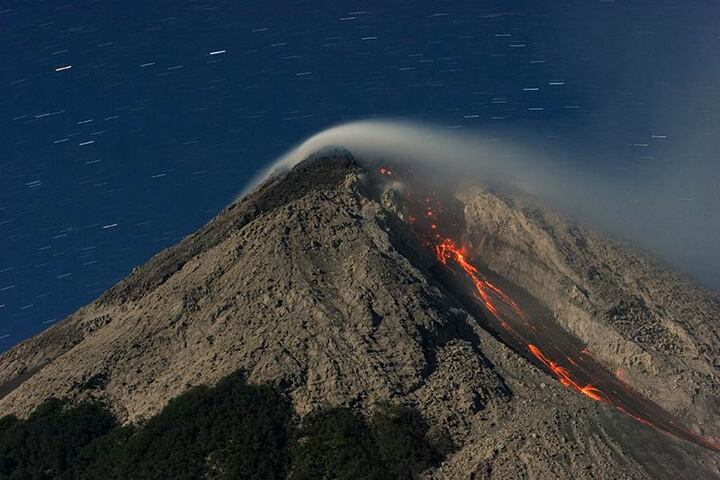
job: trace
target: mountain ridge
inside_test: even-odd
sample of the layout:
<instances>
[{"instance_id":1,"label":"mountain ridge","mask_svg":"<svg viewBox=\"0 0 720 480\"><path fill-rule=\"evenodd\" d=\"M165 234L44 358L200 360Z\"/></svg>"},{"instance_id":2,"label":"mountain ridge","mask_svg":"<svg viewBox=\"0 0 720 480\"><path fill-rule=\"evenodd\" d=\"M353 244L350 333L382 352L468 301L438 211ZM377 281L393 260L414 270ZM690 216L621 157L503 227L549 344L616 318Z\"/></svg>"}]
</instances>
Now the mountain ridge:
<instances>
[{"instance_id":1,"label":"mountain ridge","mask_svg":"<svg viewBox=\"0 0 720 480\"><path fill-rule=\"evenodd\" d=\"M273 382L289 394L296 411L302 415L326 406L352 406L369 411L383 401L405 402L419 408L437 435L448 434L459 448L436 472L427 473L438 478L541 476L559 478L665 478L688 469L706 476L718 476L718 459L700 447L668 437L570 391L500 341L437 272L437 262L402 216L402 195L347 152L337 150L321 154L269 179L248 195L230 205L198 232L159 254L92 303L36 337L0 355L0 412L24 415L48 397L60 394L77 401L98 398L108 403L122 420L135 421L152 415L191 385L212 383L239 369L254 383ZM609 309L597 299L607 295L621 304L641 280L622 281L624 255L600 237L581 229L550 235L569 225L559 217L518 206L479 186L456 193L465 239L477 261L504 278L551 311L554 321L580 339L608 365L623 367L635 386L710 435L717 415L713 399L718 385L712 338L718 331L702 319L713 315L713 298L656 267L647 267L645 276L662 275L669 290L681 290L700 319L686 328L667 319L677 308L663 294L646 308L617 309L618 325L630 326L627 332L596 320ZM654 332L638 344L632 322L677 326L675 332L704 328L705 341L692 337L680 346L691 351L682 357L664 340L656 342ZM699 389L686 395L663 392L661 381L670 371L684 389ZM633 450L629 437L638 436L657 448L657 457ZM576 255L606 281L580 276ZM645 317L646 310L657 317L661 306L666 310L658 323ZM581 254L590 241L602 255ZM600 268L615 254L615 264ZM665 352L675 353L677 360L664 358ZM575 248L565 241L576 236ZM538 259L553 259L540 266ZM652 265L643 257L635 261Z\"/></svg>"}]
</instances>

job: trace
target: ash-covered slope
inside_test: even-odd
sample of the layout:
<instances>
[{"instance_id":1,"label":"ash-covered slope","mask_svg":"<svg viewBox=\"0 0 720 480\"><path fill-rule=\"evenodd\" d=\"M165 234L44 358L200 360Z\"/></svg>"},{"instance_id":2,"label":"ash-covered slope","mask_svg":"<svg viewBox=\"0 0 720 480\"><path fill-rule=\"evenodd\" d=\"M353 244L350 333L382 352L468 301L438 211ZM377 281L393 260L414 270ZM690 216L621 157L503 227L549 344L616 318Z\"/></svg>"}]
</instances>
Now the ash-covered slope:
<instances>
[{"instance_id":1,"label":"ash-covered slope","mask_svg":"<svg viewBox=\"0 0 720 480\"><path fill-rule=\"evenodd\" d=\"M349 405L371 411L380 401L412 404L426 416L436 435L450 435L457 448L431 476L439 478L642 478L719 477L717 453L654 430L603 404L569 390L487 329L482 308L472 308L472 295L463 293L402 215L402 202L372 169L360 166L348 153L337 152L304 162L224 210L204 228L151 260L97 300L53 327L0 356L0 414L25 414L50 396L104 399L126 421L150 416L190 385L210 383L240 369L255 383L273 382L287 392L300 415L328 405ZM712 435L717 413L717 327L712 324L719 311L716 298L666 270L595 235L481 189L465 189L454 207L474 259L503 276L520 297L548 311L557 324L589 344L589 350L610 367L622 366L635 386L696 429ZM677 395L666 386L678 381ZM671 336L656 335L660 327Z\"/></svg>"},{"instance_id":2,"label":"ash-covered slope","mask_svg":"<svg viewBox=\"0 0 720 480\"><path fill-rule=\"evenodd\" d=\"M554 320L562 327L582 340L596 357L612 370L617 370L626 381L680 417L698 431L720 439L720 297L700 286L686 276L665 267L649 256L579 225L573 224L556 214L535 207L519 198L506 198L474 185L460 194L465 206L466 240L485 266L529 292L552 312Z\"/></svg>"}]
</instances>

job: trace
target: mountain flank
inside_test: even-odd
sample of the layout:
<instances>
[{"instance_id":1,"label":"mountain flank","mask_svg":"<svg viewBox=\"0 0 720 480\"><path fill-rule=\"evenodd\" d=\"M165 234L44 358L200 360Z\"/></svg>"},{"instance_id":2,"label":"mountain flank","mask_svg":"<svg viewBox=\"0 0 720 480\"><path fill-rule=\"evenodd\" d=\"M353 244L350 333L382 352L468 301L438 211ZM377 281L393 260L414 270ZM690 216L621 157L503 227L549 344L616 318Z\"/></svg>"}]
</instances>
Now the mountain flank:
<instances>
[{"instance_id":1,"label":"mountain flank","mask_svg":"<svg viewBox=\"0 0 720 480\"><path fill-rule=\"evenodd\" d=\"M239 372L253 385L271 385L287 396L295 414L302 418L329 408L346 408L369 417L385 404L415 408L427 423L429 439L446 439L454 446L442 463L423 472L425 478L720 478L720 460L713 450L659 431L601 402L564 387L548 368L493 329L488 314L455 270L445 269L408 218L405 191L369 162L361 162L343 149L319 153L286 172L280 172L225 209L200 230L149 260L94 302L0 356L0 414L23 417L52 396L75 402L100 401L124 424L141 423L158 414L169 401L196 385L210 385ZM717 296L647 256L517 196L509 196L471 184L451 192L443 212L477 268L515 297L533 318L573 339L622 380L683 422L688 429L710 439L720 436L720 357L718 353L720 301Z\"/></svg>"}]
</instances>

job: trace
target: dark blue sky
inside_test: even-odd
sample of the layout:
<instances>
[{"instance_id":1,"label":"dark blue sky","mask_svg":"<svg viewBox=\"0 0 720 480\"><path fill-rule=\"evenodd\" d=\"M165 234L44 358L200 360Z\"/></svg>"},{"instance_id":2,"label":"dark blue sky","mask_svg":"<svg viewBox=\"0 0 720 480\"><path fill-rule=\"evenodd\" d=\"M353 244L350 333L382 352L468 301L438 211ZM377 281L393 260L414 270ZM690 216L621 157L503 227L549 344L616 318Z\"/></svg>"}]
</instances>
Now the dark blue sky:
<instances>
[{"instance_id":1,"label":"dark blue sky","mask_svg":"<svg viewBox=\"0 0 720 480\"><path fill-rule=\"evenodd\" d=\"M390 116L430 121L446 127L490 131L526 131L561 152L592 152L583 166L589 170L626 171L628 176L665 168L679 151L673 136L685 135L683 152L695 168L716 180L718 69L720 9L715 1L602 1L334 2L174 1L4 2L0 7L0 326L0 352L47 327L93 299L155 253L193 232L226 205L257 171L300 140L332 124L353 119ZM693 271L710 285L720 285L715 264Z\"/></svg>"}]
</instances>

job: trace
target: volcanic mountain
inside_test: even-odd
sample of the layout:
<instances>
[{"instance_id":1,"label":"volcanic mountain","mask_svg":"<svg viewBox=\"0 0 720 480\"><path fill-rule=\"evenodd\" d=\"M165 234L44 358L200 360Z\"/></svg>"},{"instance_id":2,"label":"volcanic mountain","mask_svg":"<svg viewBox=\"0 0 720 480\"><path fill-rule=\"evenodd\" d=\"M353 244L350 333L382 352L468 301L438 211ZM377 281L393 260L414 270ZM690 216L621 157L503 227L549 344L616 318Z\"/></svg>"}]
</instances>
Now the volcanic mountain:
<instances>
[{"instance_id":1,"label":"volcanic mountain","mask_svg":"<svg viewBox=\"0 0 720 480\"><path fill-rule=\"evenodd\" d=\"M0 356L0 415L25 416L47 398L61 396L75 402L100 398L125 423L152 416L192 385L210 384L240 370L251 383L275 385L288 395L300 417L327 406L346 406L370 413L379 404L396 403L415 407L429 423L433 435L450 438L455 448L439 466L424 473L429 478L720 478L720 299L714 294L648 256L537 205L530 199L477 185L444 190L400 167L358 160L342 149L322 152L271 178L224 210L199 231L157 255L91 304Z\"/></svg>"}]
</instances>

